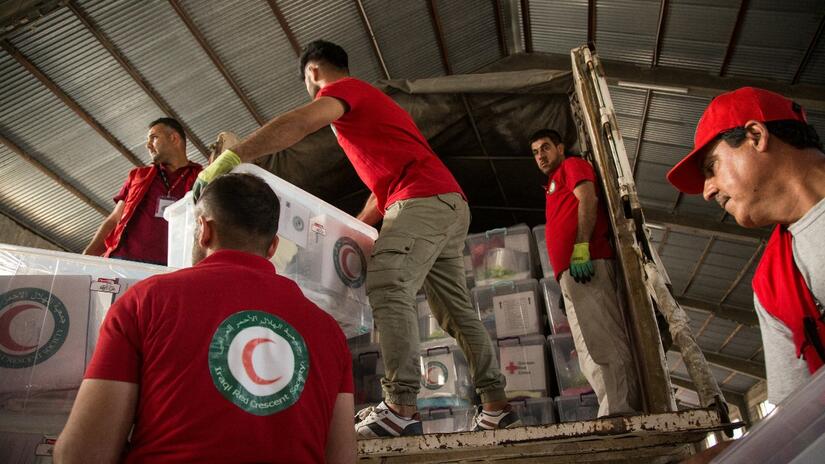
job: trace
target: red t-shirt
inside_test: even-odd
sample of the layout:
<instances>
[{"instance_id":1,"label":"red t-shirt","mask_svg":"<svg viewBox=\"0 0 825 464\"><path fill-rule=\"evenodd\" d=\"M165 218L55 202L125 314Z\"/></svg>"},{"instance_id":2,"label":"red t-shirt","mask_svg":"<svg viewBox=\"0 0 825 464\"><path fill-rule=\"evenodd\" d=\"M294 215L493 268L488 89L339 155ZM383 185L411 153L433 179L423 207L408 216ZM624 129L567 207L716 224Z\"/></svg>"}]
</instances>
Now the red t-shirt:
<instances>
[{"instance_id":1,"label":"red t-shirt","mask_svg":"<svg viewBox=\"0 0 825 464\"><path fill-rule=\"evenodd\" d=\"M128 290L110 309L101 328L98 344L84 378L139 383L139 396L131 444L124 458L127 463L150 461L177 462L324 462L328 431L338 393L353 393L352 360L342 331L333 318L305 298L295 282L277 275L272 264L262 257L237 251L225 250L216 252L192 268L146 279Z\"/></svg>"},{"instance_id":2,"label":"red t-shirt","mask_svg":"<svg viewBox=\"0 0 825 464\"><path fill-rule=\"evenodd\" d=\"M546 193L546 221L545 234L549 258L557 280L570 265L570 260L578 229L578 200L573 191L578 184L587 181L592 182L600 199L597 207L596 220L589 247L591 259L608 259L614 256L609 237L608 218L601 197L601 192L592 167L587 161L577 157L569 157L551 174Z\"/></svg>"},{"instance_id":3,"label":"red t-shirt","mask_svg":"<svg viewBox=\"0 0 825 464\"><path fill-rule=\"evenodd\" d=\"M167 251L168 237L167 232L168 222L162 217L156 217L159 199L164 196L177 200L183 198L187 191L186 180L183 174L191 169L200 169L200 166L190 164L179 169L174 172L164 171L167 177L169 189L159 174L155 176L146 194L135 212L123 234L119 245L109 256L113 257L163 265L167 265ZM122 200L126 201L131 186L130 177L124 183L117 195L113 198L116 203Z\"/></svg>"},{"instance_id":4,"label":"red t-shirt","mask_svg":"<svg viewBox=\"0 0 825 464\"><path fill-rule=\"evenodd\" d=\"M439 194L456 192L463 196L462 190L443 162L436 156L408 113L381 91L366 83L354 78L344 78L326 86L319 91L316 97L334 97L344 102L348 107L348 111L333 123L338 142L353 165L360 178L376 197L379 211L383 214L386 208L398 200L427 197Z\"/></svg>"}]
</instances>

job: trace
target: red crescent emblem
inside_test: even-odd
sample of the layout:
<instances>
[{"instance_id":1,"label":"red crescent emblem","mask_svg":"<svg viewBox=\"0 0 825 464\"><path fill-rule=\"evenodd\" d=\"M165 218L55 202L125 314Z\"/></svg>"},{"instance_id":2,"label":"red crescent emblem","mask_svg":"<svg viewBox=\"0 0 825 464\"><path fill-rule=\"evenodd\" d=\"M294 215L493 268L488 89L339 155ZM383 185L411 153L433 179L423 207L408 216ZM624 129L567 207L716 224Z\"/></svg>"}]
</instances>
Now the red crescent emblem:
<instances>
[{"instance_id":1,"label":"red crescent emblem","mask_svg":"<svg viewBox=\"0 0 825 464\"><path fill-rule=\"evenodd\" d=\"M255 371L252 358L255 348L262 343L275 343L272 340L263 338L255 338L246 343L243 350L242 360L246 373L253 382L259 385L266 385L273 384L282 378L280 376L270 380L259 377Z\"/></svg>"},{"instance_id":2,"label":"red crescent emblem","mask_svg":"<svg viewBox=\"0 0 825 464\"><path fill-rule=\"evenodd\" d=\"M340 257L342 270L345 272L350 279L355 279L357 276L354 275L347 265L349 256L355 252L351 247L345 247L341 252Z\"/></svg>"},{"instance_id":3,"label":"red crescent emblem","mask_svg":"<svg viewBox=\"0 0 825 464\"><path fill-rule=\"evenodd\" d=\"M20 313L28 309L40 309L37 305L25 304L14 307L5 312L0 318L0 345L12 351L22 352L36 348L38 345L25 346L21 345L14 341L11 335L11 322Z\"/></svg>"}]
</instances>

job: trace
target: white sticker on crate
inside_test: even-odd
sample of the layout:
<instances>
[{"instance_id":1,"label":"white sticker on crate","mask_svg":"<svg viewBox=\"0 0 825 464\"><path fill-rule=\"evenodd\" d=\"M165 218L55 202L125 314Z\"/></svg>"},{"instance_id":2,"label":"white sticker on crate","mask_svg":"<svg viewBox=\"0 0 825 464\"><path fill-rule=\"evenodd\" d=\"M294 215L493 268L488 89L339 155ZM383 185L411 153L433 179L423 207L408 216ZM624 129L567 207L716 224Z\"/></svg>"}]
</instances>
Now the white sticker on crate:
<instances>
[{"instance_id":1,"label":"white sticker on crate","mask_svg":"<svg viewBox=\"0 0 825 464\"><path fill-rule=\"evenodd\" d=\"M537 333L540 331L535 293L531 291L510 294L493 296L493 306L495 317L497 338L502 338Z\"/></svg>"},{"instance_id":2,"label":"white sticker on crate","mask_svg":"<svg viewBox=\"0 0 825 464\"><path fill-rule=\"evenodd\" d=\"M501 370L506 379L506 391L546 391L546 366L543 343L538 345L526 345L504 346L500 347L500 354Z\"/></svg>"}]
</instances>

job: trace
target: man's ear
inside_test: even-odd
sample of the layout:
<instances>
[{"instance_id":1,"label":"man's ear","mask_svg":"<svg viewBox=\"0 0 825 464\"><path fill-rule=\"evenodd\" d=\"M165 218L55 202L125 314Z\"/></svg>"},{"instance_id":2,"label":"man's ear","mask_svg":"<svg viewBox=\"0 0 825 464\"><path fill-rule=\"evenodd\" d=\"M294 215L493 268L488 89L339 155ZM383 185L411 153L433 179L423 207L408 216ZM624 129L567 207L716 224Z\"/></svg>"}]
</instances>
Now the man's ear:
<instances>
[{"instance_id":1,"label":"man's ear","mask_svg":"<svg viewBox=\"0 0 825 464\"><path fill-rule=\"evenodd\" d=\"M565 145L562 143L558 143L560 144L556 144L556 148L558 152L564 154L565 152Z\"/></svg>"},{"instance_id":2,"label":"man's ear","mask_svg":"<svg viewBox=\"0 0 825 464\"><path fill-rule=\"evenodd\" d=\"M215 239L215 231L213 223L202 215L197 217L198 231L196 238L200 247L204 249L208 249Z\"/></svg>"},{"instance_id":3,"label":"man's ear","mask_svg":"<svg viewBox=\"0 0 825 464\"><path fill-rule=\"evenodd\" d=\"M275 235L272 240L266 252L266 257L267 259L271 259L274 255L277 249L279 241L279 236Z\"/></svg>"},{"instance_id":4,"label":"man's ear","mask_svg":"<svg viewBox=\"0 0 825 464\"><path fill-rule=\"evenodd\" d=\"M748 139L753 145L756 150L760 152L764 152L767 151L770 138L770 134L765 124L762 122L754 120L749 120L744 125Z\"/></svg>"}]
</instances>

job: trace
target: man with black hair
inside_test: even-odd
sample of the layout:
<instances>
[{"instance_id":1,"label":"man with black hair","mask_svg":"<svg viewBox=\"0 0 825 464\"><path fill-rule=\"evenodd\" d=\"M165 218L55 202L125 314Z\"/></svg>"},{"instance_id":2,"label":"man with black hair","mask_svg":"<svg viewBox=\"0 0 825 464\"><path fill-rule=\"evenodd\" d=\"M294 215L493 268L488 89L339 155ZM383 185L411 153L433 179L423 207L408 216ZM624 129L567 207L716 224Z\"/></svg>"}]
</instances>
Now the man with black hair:
<instances>
[{"instance_id":1,"label":"man with black hair","mask_svg":"<svg viewBox=\"0 0 825 464\"><path fill-rule=\"evenodd\" d=\"M825 358L825 326L821 301L825 301L825 173L825 156L819 136L807 120L805 112L798 104L776 93L752 87L745 87L717 96L709 105L698 123L694 139L694 149L667 174L667 180L683 193L702 194L707 201L715 201L743 227L760 227L773 224L775 228L758 264L752 283L754 290L754 304L759 319L765 358L769 400L776 405L809 379L822 365Z\"/></svg>"},{"instance_id":2,"label":"man with black hair","mask_svg":"<svg viewBox=\"0 0 825 464\"><path fill-rule=\"evenodd\" d=\"M640 408L639 391L617 287L614 255L609 236L608 219L605 208L599 201L600 192L593 167L586 161L578 157L565 155L565 148L559 132L543 128L530 137L531 150L539 169L550 178L546 190L546 246L555 277L559 281L581 369L597 396L599 403L599 416L634 414Z\"/></svg>"},{"instance_id":3,"label":"man with black hair","mask_svg":"<svg viewBox=\"0 0 825 464\"><path fill-rule=\"evenodd\" d=\"M324 126L331 125L340 145L371 193L358 219L373 225L384 219L367 268L366 288L378 331L386 375L382 380L385 401L376 406L363 409L356 418L356 429L363 438L421 434L422 428L416 405L421 382L416 294L422 287L426 290L433 314L447 333L456 338L467 358L476 388L481 400L474 427L479 430L511 427L521 423L506 400L504 378L499 371L493 346L469 299L463 268L463 248L470 221L470 214L465 196L451 173L436 155L409 115L389 97L367 83L349 76L347 53L339 45L319 40L308 44L300 58L300 74L313 101L272 120L243 141L222 153L200 176L194 190L245 161L286 149Z\"/></svg>"},{"instance_id":4,"label":"man with black hair","mask_svg":"<svg viewBox=\"0 0 825 464\"><path fill-rule=\"evenodd\" d=\"M185 195L191 188L201 170L201 166L187 159L185 133L180 123L173 118L159 118L149 124L146 146L152 159L152 165L132 169L120 190L114 198L115 208L103 221L89 245L84 249L84 254L116 258L165 265L167 261L167 223L163 217L164 209Z\"/></svg>"},{"instance_id":5,"label":"man with black hair","mask_svg":"<svg viewBox=\"0 0 825 464\"><path fill-rule=\"evenodd\" d=\"M353 397L352 363L345 337L335 320L307 299L294 282L278 275L269 259L276 252L279 202L271 188L259 178L248 174L230 174L217 179L204 191L196 207L196 229L193 249L194 267L145 279L132 287L112 306L101 328L100 337L68 421L56 444L55 463L146 462L311 462L354 463L356 459L355 433L352 427Z\"/></svg>"}]
</instances>

